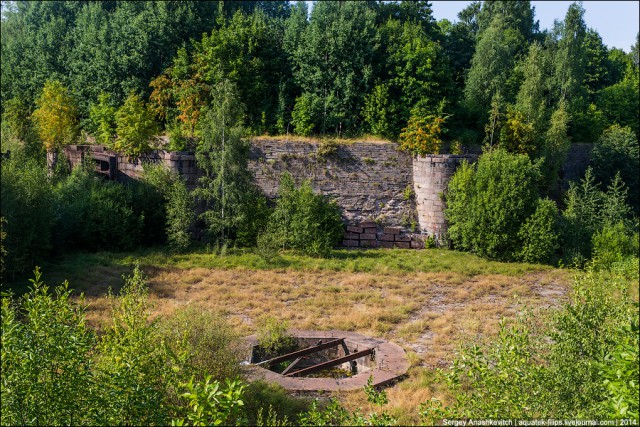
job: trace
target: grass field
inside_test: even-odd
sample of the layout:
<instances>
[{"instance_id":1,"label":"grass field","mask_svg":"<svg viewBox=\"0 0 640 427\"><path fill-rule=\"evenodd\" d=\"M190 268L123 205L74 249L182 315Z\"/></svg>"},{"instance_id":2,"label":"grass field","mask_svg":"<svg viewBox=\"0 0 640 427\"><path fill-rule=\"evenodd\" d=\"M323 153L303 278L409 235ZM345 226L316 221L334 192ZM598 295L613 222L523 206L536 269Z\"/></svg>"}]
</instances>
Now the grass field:
<instances>
[{"instance_id":1,"label":"grass field","mask_svg":"<svg viewBox=\"0 0 640 427\"><path fill-rule=\"evenodd\" d=\"M173 255L151 249L130 254L99 253L70 255L42 267L45 280L50 286L69 279L71 287L85 293L88 306L87 319L95 327L108 318L108 304L105 294L110 286L116 291L122 284L121 274L129 274L137 261L147 276L155 316L170 316L176 308L189 304L223 314L240 334L253 334L258 319L266 315L287 322L289 327L305 329L335 329L353 331L390 340L404 347L412 364L408 378L388 390L391 410L403 422L417 422L416 411L418 404L434 396L442 397L438 384L434 383L433 368L449 366L458 344L496 335L498 318L512 315L523 306L535 308L559 305L568 294L572 272L538 265L491 262L469 254L445 250L337 250L326 260L286 252L269 265L250 251L232 250L223 255L203 251L180 255ZM363 392L341 395L346 405L368 407Z\"/></svg>"}]
</instances>

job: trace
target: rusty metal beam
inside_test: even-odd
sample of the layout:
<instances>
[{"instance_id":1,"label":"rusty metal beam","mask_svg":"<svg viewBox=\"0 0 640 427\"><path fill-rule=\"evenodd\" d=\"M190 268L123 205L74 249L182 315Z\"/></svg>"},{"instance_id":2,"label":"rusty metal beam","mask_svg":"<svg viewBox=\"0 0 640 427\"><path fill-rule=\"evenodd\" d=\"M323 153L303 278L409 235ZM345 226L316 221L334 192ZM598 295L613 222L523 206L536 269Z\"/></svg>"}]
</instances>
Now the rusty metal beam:
<instances>
[{"instance_id":1,"label":"rusty metal beam","mask_svg":"<svg viewBox=\"0 0 640 427\"><path fill-rule=\"evenodd\" d=\"M338 358L325 362L321 363L305 368L289 373L285 376L299 376L304 375L315 372L342 364L365 356L374 353L374 348L370 348L365 350L360 351Z\"/></svg>"},{"instance_id":2,"label":"rusty metal beam","mask_svg":"<svg viewBox=\"0 0 640 427\"><path fill-rule=\"evenodd\" d=\"M340 338L324 343L304 349L296 351L270 359L258 363L255 365L262 365L274 363L278 363L284 361L293 359L315 353L319 351L340 345L343 342L344 338Z\"/></svg>"},{"instance_id":3,"label":"rusty metal beam","mask_svg":"<svg viewBox=\"0 0 640 427\"><path fill-rule=\"evenodd\" d=\"M281 375L285 375L294 368L297 364L297 363L301 361L303 357L301 356L296 359L288 366L282 371Z\"/></svg>"}]
</instances>

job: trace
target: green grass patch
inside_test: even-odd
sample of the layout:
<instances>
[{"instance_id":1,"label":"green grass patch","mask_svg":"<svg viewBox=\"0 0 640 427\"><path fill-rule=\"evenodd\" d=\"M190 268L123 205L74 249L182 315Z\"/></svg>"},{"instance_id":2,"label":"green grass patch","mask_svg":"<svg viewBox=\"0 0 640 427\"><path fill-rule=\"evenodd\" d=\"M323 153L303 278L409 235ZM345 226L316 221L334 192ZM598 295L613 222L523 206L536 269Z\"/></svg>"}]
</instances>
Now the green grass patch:
<instances>
[{"instance_id":1,"label":"green grass patch","mask_svg":"<svg viewBox=\"0 0 640 427\"><path fill-rule=\"evenodd\" d=\"M141 249L128 253L107 252L67 254L56 259L52 259L41 266L45 279L49 284L58 284L67 279L75 287L82 288L84 283L107 282L117 289L122 282L121 275L131 271L135 263L139 262L142 269L148 271L157 268L191 269L195 268L300 271L363 272L384 275L402 275L420 272L431 272L435 273L450 272L460 275L470 277L477 275L498 274L513 276L520 276L533 271L552 270L550 266L521 263L506 263L487 260L471 254L443 249L405 250L401 249L385 250L360 250L340 249L332 250L328 258L317 258L290 251L281 254L270 262L266 262L250 249L230 249L224 255L207 252L203 247L187 253L179 254L172 253L163 248L156 247ZM3 285L17 291L26 288L30 274L25 277L9 280Z\"/></svg>"}]
</instances>

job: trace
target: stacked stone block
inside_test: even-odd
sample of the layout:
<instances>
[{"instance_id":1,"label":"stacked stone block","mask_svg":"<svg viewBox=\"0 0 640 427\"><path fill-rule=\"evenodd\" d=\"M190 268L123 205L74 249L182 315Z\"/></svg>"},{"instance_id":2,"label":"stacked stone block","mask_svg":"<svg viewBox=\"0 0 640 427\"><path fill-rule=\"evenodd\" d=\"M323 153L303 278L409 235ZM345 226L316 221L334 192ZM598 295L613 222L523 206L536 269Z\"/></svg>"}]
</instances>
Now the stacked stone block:
<instances>
[{"instance_id":1,"label":"stacked stone block","mask_svg":"<svg viewBox=\"0 0 640 427\"><path fill-rule=\"evenodd\" d=\"M411 233L401 227L381 227L372 221L365 221L355 225L348 225L344 234L343 246L353 248L357 247L368 248L385 248L420 249L424 248L424 236L415 233Z\"/></svg>"}]
</instances>

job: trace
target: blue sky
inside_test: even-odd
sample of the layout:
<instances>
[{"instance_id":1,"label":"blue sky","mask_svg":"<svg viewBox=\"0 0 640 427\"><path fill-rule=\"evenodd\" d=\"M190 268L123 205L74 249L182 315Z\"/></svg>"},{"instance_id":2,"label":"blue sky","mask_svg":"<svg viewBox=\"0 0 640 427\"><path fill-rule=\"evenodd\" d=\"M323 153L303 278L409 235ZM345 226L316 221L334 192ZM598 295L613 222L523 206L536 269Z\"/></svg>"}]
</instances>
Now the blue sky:
<instances>
[{"instance_id":1,"label":"blue sky","mask_svg":"<svg viewBox=\"0 0 640 427\"><path fill-rule=\"evenodd\" d=\"M584 17L587 27L595 29L603 39L603 43L610 48L616 47L629 52L636 39L640 24L640 2L636 1L584 1L585 16ZM551 28L555 19L563 20L571 1L531 1L535 9L535 17L540 23L540 29ZM433 14L436 20L445 18L453 21L457 20L457 14L472 1L432 1Z\"/></svg>"}]
</instances>

